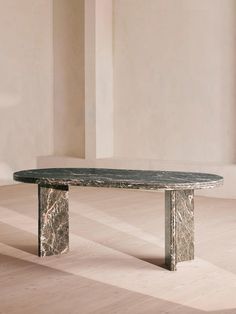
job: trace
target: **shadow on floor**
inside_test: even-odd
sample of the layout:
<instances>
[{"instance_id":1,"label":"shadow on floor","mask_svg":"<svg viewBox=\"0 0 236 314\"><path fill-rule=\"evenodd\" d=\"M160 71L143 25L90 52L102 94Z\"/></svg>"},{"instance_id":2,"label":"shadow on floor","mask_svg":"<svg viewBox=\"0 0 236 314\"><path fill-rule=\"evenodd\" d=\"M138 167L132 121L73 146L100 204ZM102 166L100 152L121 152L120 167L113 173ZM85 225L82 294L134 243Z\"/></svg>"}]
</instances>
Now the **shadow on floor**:
<instances>
[{"instance_id":1,"label":"shadow on floor","mask_svg":"<svg viewBox=\"0 0 236 314\"><path fill-rule=\"evenodd\" d=\"M5 223L1 222L0 223L0 242L7 245L26 252L34 255L38 255L38 251L37 242L38 240L36 235L21 229L17 228Z\"/></svg>"},{"instance_id":2,"label":"shadow on floor","mask_svg":"<svg viewBox=\"0 0 236 314\"><path fill-rule=\"evenodd\" d=\"M113 313L122 314L135 313L139 314L146 313L152 314L161 313L182 313L200 314L207 312L176 303L129 290L81 276L73 274L47 266L28 261L11 256L0 254L1 273L1 291L0 300L2 300L1 309L4 313L55 313L62 314L66 313L81 313L85 314L89 313L108 314Z\"/></svg>"},{"instance_id":3,"label":"shadow on floor","mask_svg":"<svg viewBox=\"0 0 236 314\"><path fill-rule=\"evenodd\" d=\"M38 256L37 236L31 233L2 222L0 222L0 241L5 244L12 247L31 254ZM167 269L164 263L164 258L160 256L155 256L141 255L135 254L131 251L126 248L125 245L116 245L116 243L105 243L97 239L93 239L92 234L91 237L85 237L88 239L110 248L131 256L136 257L136 258L161 268ZM109 229L107 233L107 237L109 240ZM84 234L78 234L85 238ZM118 232L117 236L120 237L120 232ZM138 240L143 242L140 239Z\"/></svg>"},{"instance_id":4,"label":"shadow on floor","mask_svg":"<svg viewBox=\"0 0 236 314\"><path fill-rule=\"evenodd\" d=\"M152 256L147 256L149 257L143 256L135 256L141 260L154 265L165 269L169 269L168 268L165 264L165 260L164 257Z\"/></svg>"}]
</instances>

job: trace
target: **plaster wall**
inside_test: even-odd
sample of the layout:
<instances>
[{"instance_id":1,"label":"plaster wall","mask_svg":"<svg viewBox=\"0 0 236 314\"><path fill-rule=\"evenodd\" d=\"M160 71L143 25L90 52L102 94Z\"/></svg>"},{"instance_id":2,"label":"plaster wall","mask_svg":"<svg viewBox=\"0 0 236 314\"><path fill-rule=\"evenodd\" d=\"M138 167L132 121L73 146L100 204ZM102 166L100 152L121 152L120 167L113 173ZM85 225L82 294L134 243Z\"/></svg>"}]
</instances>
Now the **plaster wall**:
<instances>
[{"instance_id":1,"label":"plaster wall","mask_svg":"<svg viewBox=\"0 0 236 314\"><path fill-rule=\"evenodd\" d=\"M236 161L236 64L236 2L232 0L183 0L179 1L165 0L114 0L114 142L114 148L115 156L120 157L199 162L205 163L209 162L232 163Z\"/></svg>"},{"instance_id":2,"label":"plaster wall","mask_svg":"<svg viewBox=\"0 0 236 314\"><path fill-rule=\"evenodd\" d=\"M0 181L6 181L12 178L12 171L27 168L36 167L36 157L40 155L52 154L53 144L53 132L52 123L53 119L52 70L53 49L52 48L52 0L30 0L10 1L0 0L0 41L1 45L0 60L0 170Z\"/></svg>"},{"instance_id":3,"label":"plaster wall","mask_svg":"<svg viewBox=\"0 0 236 314\"><path fill-rule=\"evenodd\" d=\"M113 115L113 25L112 4L112 0L97 0L96 11L96 83L97 87L96 92L96 140L97 158L113 157L113 127L114 129L113 120L114 116Z\"/></svg>"},{"instance_id":4,"label":"plaster wall","mask_svg":"<svg viewBox=\"0 0 236 314\"><path fill-rule=\"evenodd\" d=\"M85 143L86 149L86 158L108 158L113 156L113 73L113 8L111 0L86 0L85 5L85 109L85 126L86 139Z\"/></svg>"},{"instance_id":5,"label":"plaster wall","mask_svg":"<svg viewBox=\"0 0 236 314\"><path fill-rule=\"evenodd\" d=\"M54 153L57 155L63 155L83 158L85 155L85 80L84 57L84 0L57 0L53 2L53 36L54 58Z\"/></svg>"}]
</instances>

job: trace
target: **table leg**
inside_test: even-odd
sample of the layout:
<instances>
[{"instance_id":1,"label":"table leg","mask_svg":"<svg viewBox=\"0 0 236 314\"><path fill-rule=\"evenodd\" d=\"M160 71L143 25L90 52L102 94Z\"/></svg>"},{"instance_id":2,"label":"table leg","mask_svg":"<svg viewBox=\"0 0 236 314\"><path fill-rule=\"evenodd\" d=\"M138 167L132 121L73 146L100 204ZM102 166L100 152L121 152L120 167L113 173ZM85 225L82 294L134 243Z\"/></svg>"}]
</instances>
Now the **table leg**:
<instances>
[{"instance_id":1,"label":"table leg","mask_svg":"<svg viewBox=\"0 0 236 314\"><path fill-rule=\"evenodd\" d=\"M194 259L194 190L173 190L169 191L165 191L165 263L171 271L176 270L176 266L177 262L185 261Z\"/></svg>"},{"instance_id":2,"label":"table leg","mask_svg":"<svg viewBox=\"0 0 236 314\"><path fill-rule=\"evenodd\" d=\"M68 186L59 185L51 186L42 185L38 185L38 255L42 257L42 256L46 256L55 255L66 253L69 249L69 233L68 190Z\"/></svg>"}]
</instances>

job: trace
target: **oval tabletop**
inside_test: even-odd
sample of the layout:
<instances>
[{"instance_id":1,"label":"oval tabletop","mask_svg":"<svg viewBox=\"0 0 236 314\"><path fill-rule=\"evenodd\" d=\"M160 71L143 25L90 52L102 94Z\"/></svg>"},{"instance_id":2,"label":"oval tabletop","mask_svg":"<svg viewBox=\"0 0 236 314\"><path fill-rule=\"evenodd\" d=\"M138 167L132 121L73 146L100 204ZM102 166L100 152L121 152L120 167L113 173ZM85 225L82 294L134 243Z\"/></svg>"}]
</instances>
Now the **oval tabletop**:
<instances>
[{"instance_id":1,"label":"oval tabletop","mask_svg":"<svg viewBox=\"0 0 236 314\"><path fill-rule=\"evenodd\" d=\"M14 180L27 183L31 183L53 185L72 185L98 187L108 187L121 188L136 189L153 190L160 189L172 190L183 189L193 189L212 188L223 184L223 177L214 174L191 172L158 171L144 170L109 169L95 168L47 168L45 169L36 169L20 171L13 174Z\"/></svg>"}]
</instances>

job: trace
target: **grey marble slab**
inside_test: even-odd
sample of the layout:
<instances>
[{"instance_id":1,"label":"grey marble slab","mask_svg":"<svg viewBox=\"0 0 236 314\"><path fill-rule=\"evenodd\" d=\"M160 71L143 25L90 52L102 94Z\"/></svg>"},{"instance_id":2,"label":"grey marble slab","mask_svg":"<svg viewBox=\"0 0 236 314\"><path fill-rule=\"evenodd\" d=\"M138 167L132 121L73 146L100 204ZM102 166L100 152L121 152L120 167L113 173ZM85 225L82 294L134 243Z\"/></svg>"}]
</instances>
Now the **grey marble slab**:
<instances>
[{"instance_id":1,"label":"grey marble slab","mask_svg":"<svg viewBox=\"0 0 236 314\"><path fill-rule=\"evenodd\" d=\"M154 190L159 189L172 190L193 189L212 188L223 184L223 177L213 174L189 172L165 171L134 170L118 169L86 168L48 168L46 169L36 169L19 171L14 173L14 180L27 183L45 184L52 185L72 185L98 187L109 187L135 189Z\"/></svg>"},{"instance_id":2,"label":"grey marble slab","mask_svg":"<svg viewBox=\"0 0 236 314\"><path fill-rule=\"evenodd\" d=\"M47 169L36 169L19 171L14 173L14 179L21 182L38 184L39 194L39 211L38 238L39 256L43 256L56 255L66 253L69 249L69 210L68 195L69 185L100 187L106 187L149 190L155 190L162 189L166 190L165 195L165 262L168 268L173 271L176 270L176 264L181 261L192 260L194 256L194 189L211 188L219 186L223 184L223 177L214 174L187 172L135 170L90 168L51 168Z\"/></svg>"},{"instance_id":3,"label":"grey marble slab","mask_svg":"<svg viewBox=\"0 0 236 314\"><path fill-rule=\"evenodd\" d=\"M176 270L176 266L177 262L188 261L194 259L194 190L180 190L176 191L174 190L170 191L166 190L165 193L165 263L169 268L171 270Z\"/></svg>"},{"instance_id":4,"label":"grey marble slab","mask_svg":"<svg viewBox=\"0 0 236 314\"><path fill-rule=\"evenodd\" d=\"M38 188L38 199L39 203L38 212L38 255L42 257L45 256L56 255L66 253L69 249L69 204L68 200L69 196L68 190L68 186L55 186L51 188L39 185Z\"/></svg>"}]
</instances>

